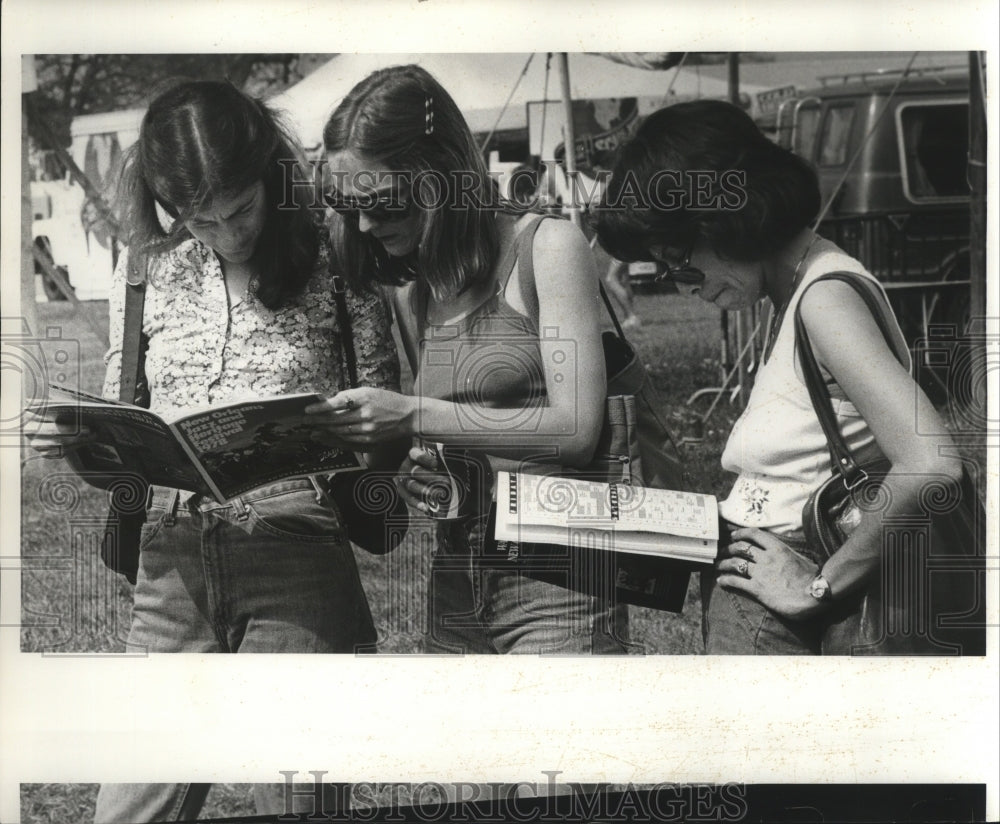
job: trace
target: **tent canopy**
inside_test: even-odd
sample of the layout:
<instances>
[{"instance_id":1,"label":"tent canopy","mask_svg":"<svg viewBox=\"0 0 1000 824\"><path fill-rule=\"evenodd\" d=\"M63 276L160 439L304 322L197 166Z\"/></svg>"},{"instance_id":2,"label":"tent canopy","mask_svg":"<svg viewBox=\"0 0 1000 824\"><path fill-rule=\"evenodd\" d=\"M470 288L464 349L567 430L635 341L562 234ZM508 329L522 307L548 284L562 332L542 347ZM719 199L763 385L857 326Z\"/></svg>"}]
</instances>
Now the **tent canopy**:
<instances>
[{"instance_id":1,"label":"tent canopy","mask_svg":"<svg viewBox=\"0 0 1000 824\"><path fill-rule=\"evenodd\" d=\"M424 67L444 86L456 101L474 133L488 132L496 125L501 130L527 127L527 102L532 101L559 100L561 96L557 66L551 63L547 95L545 88L546 53L535 53L500 122L496 122L529 57L529 53L486 53L464 54L421 53L417 54L340 54L295 85L271 99L270 103L286 113L307 149L316 149L322 143L322 129L329 115L355 84L376 69L413 63ZM653 71L616 63L597 55L571 52L568 57L571 93L574 99L665 96L673 80L672 97L724 97L728 91L726 81L705 77L691 69Z\"/></svg>"}]
</instances>

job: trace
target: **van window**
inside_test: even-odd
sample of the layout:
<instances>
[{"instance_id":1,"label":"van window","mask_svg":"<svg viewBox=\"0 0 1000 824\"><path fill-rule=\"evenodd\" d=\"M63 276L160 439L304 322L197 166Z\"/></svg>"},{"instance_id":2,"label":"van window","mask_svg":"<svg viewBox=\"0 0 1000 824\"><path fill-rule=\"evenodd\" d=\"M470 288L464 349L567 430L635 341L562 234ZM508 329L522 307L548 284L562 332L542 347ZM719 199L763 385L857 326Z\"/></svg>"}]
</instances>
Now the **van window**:
<instances>
[{"instance_id":1,"label":"van window","mask_svg":"<svg viewBox=\"0 0 1000 824\"><path fill-rule=\"evenodd\" d=\"M824 120L818 159L819 166L836 166L843 165L847 160L850 130L853 124L855 109L853 104L833 107L828 109Z\"/></svg>"},{"instance_id":2,"label":"van window","mask_svg":"<svg viewBox=\"0 0 1000 824\"><path fill-rule=\"evenodd\" d=\"M809 106L801 106L796 115L793 152L812 161L820 111L818 106L813 105Z\"/></svg>"},{"instance_id":3,"label":"van window","mask_svg":"<svg viewBox=\"0 0 1000 824\"><path fill-rule=\"evenodd\" d=\"M969 196L966 170L966 162L968 150L968 104L964 102L934 102L930 103L909 103L901 106L897 114L904 174L904 190L907 197L916 203Z\"/></svg>"}]
</instances>

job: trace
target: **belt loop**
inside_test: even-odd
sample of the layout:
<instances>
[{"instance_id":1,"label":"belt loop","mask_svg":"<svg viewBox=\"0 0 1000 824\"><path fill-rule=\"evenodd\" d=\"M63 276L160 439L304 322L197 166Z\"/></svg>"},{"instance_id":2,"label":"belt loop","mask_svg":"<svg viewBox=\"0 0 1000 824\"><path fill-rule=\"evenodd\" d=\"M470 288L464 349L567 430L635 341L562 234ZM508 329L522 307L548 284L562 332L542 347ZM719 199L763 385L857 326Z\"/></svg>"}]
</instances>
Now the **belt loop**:
<instances>
[{"instance_id":1,"label":"belt loop","mask_svg":"<svg viewBox=\"0 0 1000 824\"><path fill-rule=\"evenodd\" d=\"M236 515L237 521L246 521L249 517L249 510L242 497L238 496L230 501Z\"/></svg>"},{"instance_id":2,"label":"belt loop","mask_svg":"<svg viewBox=\"0 0 1000 824\"><path fill-rule=\"evenodd\" d=\"M330 504L330 496L327 488L325 488L319 478L315 475L309 475L308 479L315 491L316 495L316 502L326 505Z\"/></svg>"},{"instance_id":3,"label":"belt loop","mask_svg":"<svg viewBox=\"0 0 1000 824\"><path fill-rule=\"evenodd\" d=\"M166 510L162 518L165 526L173 526L176 522L176 517L180 495L178 488L171 489L170 496L167 502Z\"/></svg>"}]
</instances>

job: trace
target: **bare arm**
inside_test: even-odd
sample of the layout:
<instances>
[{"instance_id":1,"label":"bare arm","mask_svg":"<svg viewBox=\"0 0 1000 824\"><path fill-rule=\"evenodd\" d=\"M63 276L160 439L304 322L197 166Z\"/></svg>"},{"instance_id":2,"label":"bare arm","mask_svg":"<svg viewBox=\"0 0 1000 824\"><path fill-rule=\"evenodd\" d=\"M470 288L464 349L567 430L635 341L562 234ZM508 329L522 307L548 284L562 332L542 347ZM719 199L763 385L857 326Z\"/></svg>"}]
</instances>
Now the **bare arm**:
<instances>
[{"instance_id":1,"label":"bare arm","mask_svg":"<svg viewBox=\"0 0 1000 824\"><path fill-rule=\"evenodd\" d=\"M587 242L576 228L564 221L546 221L538 228L534 249L535 286L547 403L536 416L499 416L486 414L483 407L371 390L348 390L316 408L330 426L342 432L344 437L361 442L376 442L388 437L417 436L440 442L466 442L472 434L481 449L502 448L507 455L536 456L540 441L557 448L562 462L584 464L591 456L602 419L606 382L600 338L597 274ZM470 421L475 421L475 432L470 432ZM527 309L532 296L524 296ZM533 437L517 438L519 432Z\"/></svg>"},{"instance_id":2,"label":"bare arm","mask_svg":"<svg viewBox=\"0 0 1000 824\"><path fill-rule=\"evenodd\" d=\"M952 441L938 413L889 348L863 300L846 284L831 281L816 284L802 297L801 310L817 359L830 373L870 427L879 446L893 466L883 482L890 503L884 511L863 512L860 524L838 551L824 564L822 571L836 599L857 588L878 568L883 548L883 519L918 511L920 492L929 481L958 480L961 476L961 463L951 455ZM818 570L812 565L783 558L774 578L786 577L785 590L778 599L781 609L768 602L768 606L793 617L803 617L824 607L807 594L808 584ZM749 541L765 549L754 565L751 579L728 573L720 578L720 583L749 591L767 602L757 588L770 586L768 566L782 553L774 538L759 530L745 529L733 533L736 541ZM722 561L720 571L732 573L737 561Z\"/></svg>"},{"instance_id":3,"label":"bare arm","mask_svg":"<svg viewBox=\"0 0 1000 824\"><path fill-rule=\"evenodd\" d=\"M881 450L893 465L884 482L891 502L883 515L892 517L917 511L920 492L929 481L961 478L961 462L947 453L953 445L943 421L921 389L891 353L862 299L845 283L823 282L810 289L803 298L802 313L817 355L869 425ZM857 530L823 568L834 593L849 591L861 583L876 567L882 554L882 512L866 512ZM918 433L918 419L925 431Z\"/></svg>"}]
</instances>

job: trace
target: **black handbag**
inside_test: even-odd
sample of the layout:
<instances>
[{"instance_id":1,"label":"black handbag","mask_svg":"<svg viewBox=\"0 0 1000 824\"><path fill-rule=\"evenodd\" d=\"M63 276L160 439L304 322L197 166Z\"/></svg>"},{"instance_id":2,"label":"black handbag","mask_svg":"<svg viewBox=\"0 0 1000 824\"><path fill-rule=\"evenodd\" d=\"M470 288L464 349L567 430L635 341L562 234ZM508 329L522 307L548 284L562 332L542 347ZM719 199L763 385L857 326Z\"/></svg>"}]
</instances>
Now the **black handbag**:
<instances>
[{"instance_id":1,"label":"black handbag","mask_svg":"<svg viewBox=\"0 0 1000 824\"><path fill-rule=\"evenodd\" d=\"M366 469L359 471L336 473L326 480L326 491L341 514L341 520L352 543L372 554L383 555L395 550L409 530L409 509L397 491L394 471ZM343 278L338 275L332 275L332 285L342 343L342 352L350 385L353 389L359 385L351 319L347 308Z\"/></svg>"},{"instance_id":2,"label":"black handbag","mask_svg":"<svg viewBox=\"0 0 1000 824\"><path fill-rule=\"evenodd\" d=\"M684 490L687 484L679 451L667 427L662 412L665 407L656 394L640 357L627 339L602 283L599 291L614 328L601 335L608 383L602 427L592 461L583 469L565 470L568 476L663 489ZM648 607L678 613L682 611L690 576L696 565L673 559L559 545L520 543L515 547L495 540L496 503L492 504L487 526L485 555L502 563L507 558L525 575L622 604ZM534 281L532 240L541 220L536 220L518 239L519 276L522 283Z\"/></svg>"},{"instance_id":3,"label":"black handbag","mask_svg":"<svg viewBox=\"0 0 1000 824\"><path fill-rule=\"evenodd\" d=\"M130 583L135 584L139 565L141 530L146 521L146 506L150 486L140 476L131 473L115 477L107 487L109 498L109 507L101 540L100 558L109 569L125 576ZM148 258L140 253L134 257L129 254L124 313L119 399L148 409L150 398L144 370L144 363L148 340L142 332L142 322L145 293L145 277Z\"/></svg>"},{"instance_id":4,"label":"black handbag","mask_svg":"<svg viewBox=\"0 0 1000 824\"><path fill-rule=\"evenodd\" d=\"M959 484L937 477L929 478L920 499L921 513L883 522L883 562L870 583L859 594L835 601L826 621L821 646L823 654L888 655L953 654L982 655L985 651L985 514L967 466ZM827 558L837 551L858 524L863 511L883 508L888 501L880 485L891 466L884 457L859 465L844 442L801 315L797 309L795 327L798 357L809 396L830 448L833 473L809 498L802 513L806 540ZM850 284L864 300L891 349L892 341L884 306L856 274L835 271L813 281L836 280Z\"/></svg>"}]
</instances>

